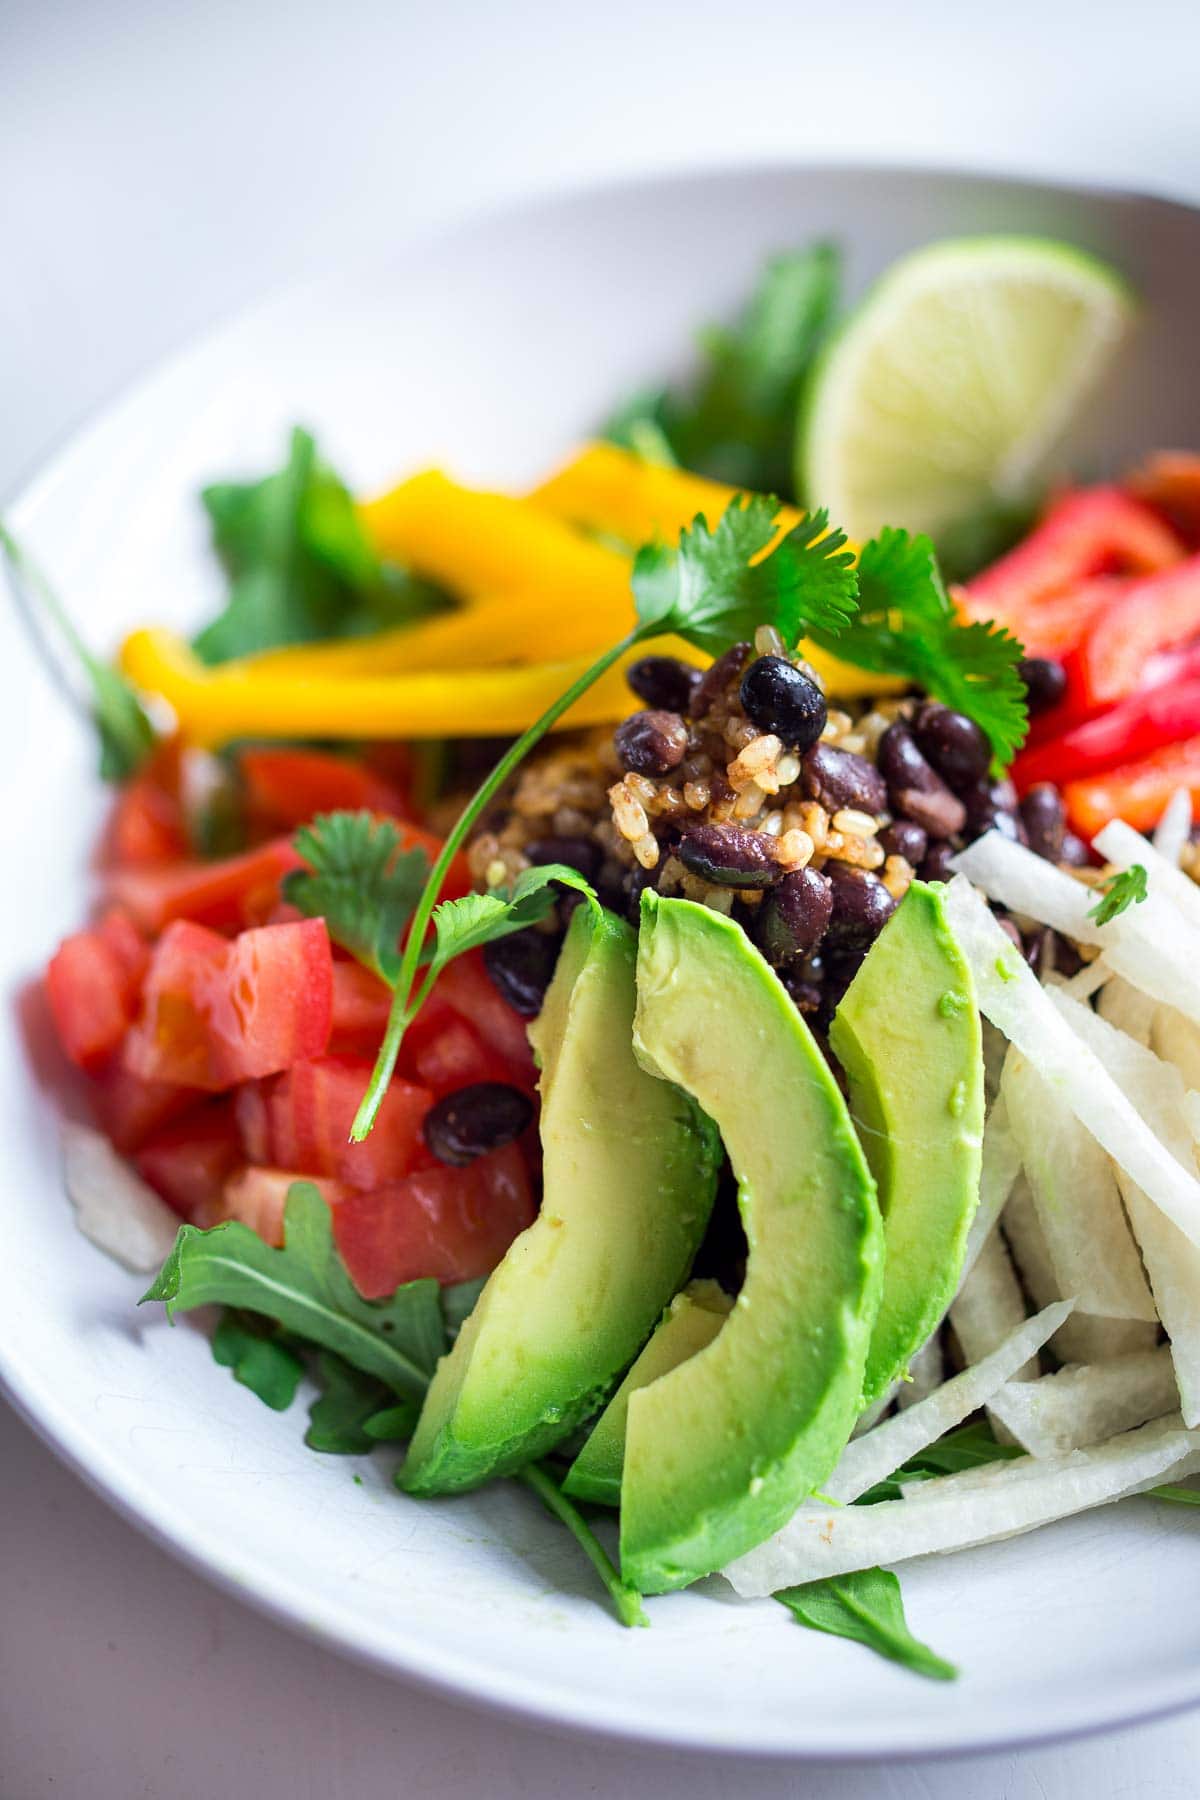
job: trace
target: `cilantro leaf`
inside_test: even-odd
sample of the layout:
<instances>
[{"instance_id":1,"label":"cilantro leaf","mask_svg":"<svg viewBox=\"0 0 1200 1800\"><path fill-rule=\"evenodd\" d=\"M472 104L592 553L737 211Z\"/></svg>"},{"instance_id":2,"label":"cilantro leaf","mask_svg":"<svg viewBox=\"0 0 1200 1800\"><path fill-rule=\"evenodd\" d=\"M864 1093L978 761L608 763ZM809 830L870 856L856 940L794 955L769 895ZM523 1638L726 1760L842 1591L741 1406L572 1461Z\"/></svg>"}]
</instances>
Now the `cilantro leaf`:
<instances>
[{"instance_id":1,"label":"cilantro leaf","mask_svg":"<svg viewBox=\"0 0 1200 1800\"><path fill-rule=\"evenodd\" d=\"M100 773L105 780L119 782L132 777L151 755L158 741L155 730L130 684L117 669L94 654L85 643L46 576L7 529L0 522L0 548L7 562L14 597L53 681L79 706L76 689L64 671L51 636L56 633L85 680L87 692L82 704L98 734L100 745Z\"/></svg>"},{"instance_id":2,"label":"cilantro leaf","mask_svg":"<svg viewBox=\"0 0 1200 1800\"><path fill-rule=\"evenodd\" d=\"M379 1440L366 1431L366 1425L385 1408L394 1409L394 1395L383 1383L355 1368L342 1358L328 1351L319 1351L316 1361L317 1374L323 1390L310 1407L308 1428L304 1441L311 1450L329 1454L363 1454L371 1450ZM414 1423L419 1408L413 1400L404 1409Z\"/></svg>"},{"instance_id":3,"label":"cilantro leaf","mask_svg":"<svg viewBox=\"0 0 1200 1800\"><path fill-rule=\"evenodd\" d=\"M284 468L256 482L213 484L201 492L215 547L232 583L225 608L194 640L194 649L205 662L218 663L281 645L360 635L409 621L435 608L442 599L437 590L379 559L366 535L351 494L337 476L320 461L312 434L297 427L292 433Z\"/></svg>"},{"instance_id":4,"label":"cilantro leaf","mask_svg":"<svg viewBox=\"0 0 1200 1800\"><path fill-rule=\"evenodd\" d=\"M235 1380L252 1390L271 1410L286 1411L293 1402L305 1368L301 1359L260 1319L226 1308L211 1339L212 1358L220 1365L232 1369Z\"/></svg>"},{"instance_id":5,"label":"cilantro leaf","mask_svg":"<svg viewBox=\"0 0 1200 1800\"><path fill-rule=\"evenodd\" d=\"M366 1302L353 1286L334 1245L329 1206L313 1183L295 1182L289 1190L284 1217L284 1248L273 1249L241 1222L227 1222L206 1231L184 1224L162 1270L141 1301L163 1301L169 1318L178 1310L216 1303L247 1309L278 1321L284 1329L337 1354L401 1395L421 1396L444 1345L444 1329L436 1280L419 1280L403 1285L387 1301Z\"/></svg>"},{"instance_id":6,"label":"cilantro leaf","mask_svg":"<svg viewBox=\"0 0 1200 1800\"><path fill-rule=\"evenodd\" d=\"M779 503L769 496L734 497L713 531L701 515L680 536L678 550L657 544L642 547L634 561L632 581L641 637L672 632L716 657L764 624L773 624L790 644L815 625L836 637L854 615L857 584L844 534L829 530L825 512L807 515L763 557L776 531Z\"/></svg>"},{"instance_id":7,"label":"cilantro leaf","mask_svg":"<svg viewBox=\"0 0 1200 1800\"><path fill-rule=\"evenodd\" d=\"M835 245L820 242L768 260L740 318L730 327L710 328L701 335L704 361L696 379L683 389L637 395L609 421L602 434L652 460L661 460L664 445L677 462L734 486L789 495L792 489L794 425L797 401L816 354L832 323L838 300L839 260Z\"/></svg>"},{"instance_id":8,"label":"cilantro leaf","mask_svg":"<svg viewBox=\"0 0 1200 1800\"><path fill-rule=\"evenodd\" d=\"M862 1643L878 1654L924 1676L940 1680L955 1680L959 1671L912 1635L906 1621L899 1581L892 1571L874 1568L811 1582L777 1592L774 1597L805 1627Z\"/></svg>"},{"instance_id":9,"label":"cilantro leaf","mask_svg":"<svg viewBox=\"0 0 1200 1800\"><path fill-rule=\"evenodd\" d=\"M906 678L949 706L972 717L987 734L998 762L1007 765L1023 740L1027 726L1026 690L1018 669L1024 647L1005 628L991 622L959 623L939 571L932 543L927 536L887 527L861 547L857 566L860 604L857 616L835 635L816 620L810 632L816 641L856 666Z\"/></svg>"},{"instance_id":10,"label":"cilantro leaf","mask_svg":"<svg viewBox=\"0 0 1200 1800\"><path fill-rule=\"evenodd\" d=\"M438 973L453 958L537 923L548 914L557 900L551 885L556 882L576 889L595 902L594 892L581 873L563 864L538 865L522 871L510 887L493 889L485 893L472 892L459 899L438 904L432 915L436 939L431 973Z\"/></svg>"},{"instance_id":11,"label":"cilantro leaf","mask_svg":"<svg viewBox=\"0 0 1200 1800\"><path fill-rule=\"evenodd\" d=\"M1099 885L1100 898L1089 911L1088 917L1094 919L1098 925L1107 924L1124 912L1130 905L1143 903L1148 898L1147 871L1143 865L1135 863L1125 870L1114 874Z\"/></svg>"},{"instance_id":12,"label":"cilantro leaf","mask_svg":"<svg viewBox=\"0 0 1200 1800\"><path fill-rule=\"evenodd\" d=\"M389 985L394 985L401 960L400 939L429 875L429 859L422 848L401 850L401 834L395 825L366 811L322 814L296 834L293 844L310 869L292 871L283 882L283 897L309 917L324 917L331 937Z\"/></svg>"}]
</instances>

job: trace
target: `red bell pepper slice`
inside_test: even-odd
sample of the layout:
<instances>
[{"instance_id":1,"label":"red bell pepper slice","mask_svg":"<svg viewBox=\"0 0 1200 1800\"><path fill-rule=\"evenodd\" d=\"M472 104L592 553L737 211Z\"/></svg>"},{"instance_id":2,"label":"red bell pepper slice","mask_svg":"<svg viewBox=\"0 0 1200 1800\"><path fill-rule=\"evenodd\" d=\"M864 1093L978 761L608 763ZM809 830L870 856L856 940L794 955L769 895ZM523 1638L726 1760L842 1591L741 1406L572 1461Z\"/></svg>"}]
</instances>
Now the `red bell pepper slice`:
<instances>
[{"instance_id":1,"label":"red bell pepper slice","mask_svg":"<svg viewBox=\"0 0 1200 1800\"><path fill-rule=\"evenodd\" d=\"M998 619L1026 640L1023 625L1030 626L1029 638L1036 637L1031 616L1046 601L1095 576L1113 573L1143 573L1161 570L1180 560L1184 551L1171 529L1147 507L1117 487L1100 486L1068 494L1053 506L1028 538L965 586L959 602L969 620Z\"/></svg>"},{"instance_id":2,"label":"red bell pepper slice","mask_svg":"<svg viewBox=\"0 0 1200 1800\"><path fill-rule=\"evenodd\" d=\"M1072 828L1089 841L1110 819L1121 818L1136 829L1145 831L1156 825L1172 793L1182 787L1191 793L1194 818L1200 813L1200 734L1165 747L1139 760L1125 763L1098 775L1066 783L1061 792Z\"/></svg>"},{"instance_id":3,"label":"red bell pepper slice","mask_svg":"<svg viewBox=\"0 0 1200 1800\"><path fill-rule=\"evenodd\" d=\"M1190 680L1154 686L1047 741L1021 752L1010 774L1022 794L1038 782L1051 782L1056 784L1109 770L1120 764L1139 759L1181 739L1200 735L1200 672Z\"/></svg>"},{"instance_id":4,"label":"red bell pepper slice","mask_svg":"<svg viewBox=\"0 0 1200 1800\"><path fill-rule=\"evenodd\" d=\"M1165 518L1190 548L1200 548L1200 453L1169 451L1156 454L1144 468L1136 472L1128 483L1129 490L1138 499Z\"/></svg>"},{"instance_id":5,"label":"red bell pepper slice","mask_svg":"<svg viewBox=\"0 0 1200 1800\"><path fill-rule=\"evenodd\" d=\"M1142 684L1149 661L1156 653L1173 650L1200 636L1200 555L1194 555L1172 567L1132 582L1124 596L1104 612L1090 630L1077 653L1071 673L1083 706L1099 707L1129 695Z\"/></svg>"}]
</instances>

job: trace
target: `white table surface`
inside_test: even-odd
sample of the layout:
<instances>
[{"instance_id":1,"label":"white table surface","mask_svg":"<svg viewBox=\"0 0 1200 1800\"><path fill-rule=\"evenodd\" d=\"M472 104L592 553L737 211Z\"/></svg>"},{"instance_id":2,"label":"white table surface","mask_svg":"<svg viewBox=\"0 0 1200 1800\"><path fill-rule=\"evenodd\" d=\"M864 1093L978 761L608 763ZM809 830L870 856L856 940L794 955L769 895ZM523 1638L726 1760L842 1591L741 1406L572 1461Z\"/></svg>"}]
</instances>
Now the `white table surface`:
<instances>
[{"instance_id":1,"label":"white table surface","mask_svg":"<svg viewBox=\"0 0 1200 1800\"><path fill-rule=\"evenodd\" d=\"M0 0L0 499L89 411L155 358L270 286L501 197L616 173L756 157L890 157L1083 177L1200 197L1200 11L1185 0L1012 0L991 8L955 0L762 0L752 9L706 0L489 0ZM384 1791L446 1800L655 1795L661 1800L819 1796L835 1800L1193 1800L1200 1761L1200 1714L1110 1738L1005 1757L860 1770L742 1764L563 1741L406 1690L283 1632L183 1570L108 1511L0 1403L0 1800L86 1795L92 1800L328 1800Z\"/></svg>"}]
</instances>

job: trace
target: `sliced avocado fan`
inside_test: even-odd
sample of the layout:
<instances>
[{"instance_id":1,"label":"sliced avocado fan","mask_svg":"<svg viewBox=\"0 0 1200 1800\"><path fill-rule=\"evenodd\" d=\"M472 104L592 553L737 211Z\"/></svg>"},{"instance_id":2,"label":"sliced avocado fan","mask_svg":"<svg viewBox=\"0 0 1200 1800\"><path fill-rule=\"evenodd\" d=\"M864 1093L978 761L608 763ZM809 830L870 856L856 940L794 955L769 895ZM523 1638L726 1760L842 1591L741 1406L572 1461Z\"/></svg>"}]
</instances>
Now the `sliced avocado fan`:
<instances>
[{"instance_id":1,"label":"sliced avocado fan","mask_svg":"<svg viewBox=\"0 0 1200 1800\"><path fill-rule=\"evenodd\" d=\"M864 1405L882 1396L939 1324L956 1292L969 1228L978 1203L984 1114L984 1076L980 1020L970 972L944 916L942 886L914 882L861 965L836 1012L830 1031L830 1043L849 1080L851 1111L877 1184L886 1242L883 1292L867 1359Z\"/></svg>"},{"instance_id":2,"label":"sliced avocado fan","mask_svg":"<svg viewBox=\"0 0 1200 1800\"><path fill-rule=\"evenodd\" d=\"M543 1011L529 1033L541 1067L544 1197L540 1216L514 1243L487 1282L450 1353L439 1363L398 1481L411 1494L431 1494L469 1489L539 1457L596 1410L649 1336L664 1307L685 1280L712 1208L719 1159L716 1132L691 1098L639 1066L632 1049L637 939L629 926L591 900L576 908Z\"/></svg>"},{"instance_id":3,"label":"sliced avocado fan","mask_svg":"<svg viewBox=\"0 0 1200 1800\"><path fill-rule=\"evenodd\" d=\"M629 1397L621 1498L621 1558L623 1577L645 1592L668 1592L719 1568L775 1532L833 1468L858 1414L866 1355L881 1289L882 1227L870 1173L838 1087L809 1030L776 976L736 923L702 906L645 893L642 902L635 1043L643 1063L690 1093L721 1130L739 1185L739 1203L749 1247L746 1280L729 1317L708 1347Z\"/></svg>"},{"instance_id":4,"label":"sliced avocado fan","mask_svg":"<svg viewBox=\"0 0 1200 1800\"><path fill-rule=\"evenodd\" d=\"M601 1415L564 1480L563 1491L575 1498L613 1506L619 1505L624 1458L625 1433L630 1396L639 1388L645 1387L707 1346L720 1330L734 1302L713 1280L691 1282L672 1302L655 1331Z\"/></svg>"}]
</instances>

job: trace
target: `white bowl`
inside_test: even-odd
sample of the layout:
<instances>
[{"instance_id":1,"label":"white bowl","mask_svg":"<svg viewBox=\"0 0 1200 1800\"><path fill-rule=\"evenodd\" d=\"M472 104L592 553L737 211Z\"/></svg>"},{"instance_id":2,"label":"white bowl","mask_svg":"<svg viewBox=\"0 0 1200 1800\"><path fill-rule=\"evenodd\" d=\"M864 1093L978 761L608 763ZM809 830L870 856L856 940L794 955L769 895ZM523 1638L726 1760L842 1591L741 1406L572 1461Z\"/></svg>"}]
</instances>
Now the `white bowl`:
<instances>
[{"instance_id":1,"label":"white bowl","mask_svg":"<svg viewBox=\"0 0 1200 1800\"><path fill-rule=\"evenodd\" d=\"M201 1330L134 1307L141 1287L76 1234L60 1185L55 1104L37 1085L11 1008L0 1049L6 1175L0 1281L0 1379L32 1424L105 1497L170 1549L271 1614L398 1675L560 1727L743 1754L858 1757L977 1750L1126 1722L1200 1701L1200 1543L1193 1516L1142 1500L1002 1545L909 1567L903 1582L912 1627L964 1670L957 1687L924 1682L853 1645L800 1630L774 1602L740 1604L721 1583L652 1603L653 1630L624 1633L612 1622L575 1547L525 1493L506 1486L447 1503L414 1503L392 1489L388 1461L318 1457L302 1447L303 1412L275 1416L213 1364ZM1050 231L1115 258L1147 299L1140 340L1077 435L1077 467L1098 469L1157 445L1195 442L1194 319L1200 315L1200 212L1154 200L913 171L772 168L632 183L537 205L470 225L379 265L278 297L181 355L109 410L55 459L9 512L14 527L43 558L86 632L102 646L144 619L195 621L218 591L194 494L204 479L272 465L290 421L306 421L358 489L371 489L417 465L440 461L470 481L518 486L544 470L629 388L683 363L693 327L736 303L763 254L826 233L844 243L854 290L897 253L943 233L985 230ZM6 830L2 964L12 1001L87 907L89 854L104 805L89 744L32 658L10 608L0 623L0 749Z\"/></svg>"}]
</instances>

